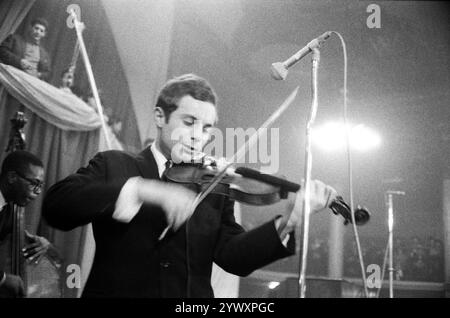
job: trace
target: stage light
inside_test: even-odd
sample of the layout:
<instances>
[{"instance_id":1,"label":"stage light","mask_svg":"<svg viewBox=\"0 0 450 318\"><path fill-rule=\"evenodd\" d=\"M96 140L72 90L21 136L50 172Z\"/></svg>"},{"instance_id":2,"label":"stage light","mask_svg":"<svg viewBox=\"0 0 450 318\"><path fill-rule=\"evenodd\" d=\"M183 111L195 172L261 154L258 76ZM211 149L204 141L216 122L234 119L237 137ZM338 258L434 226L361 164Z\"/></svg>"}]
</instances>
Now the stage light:
<instances>
[{"instance_id":1,"label":"stage light","mask_svg":"<svg viewBox=\"0 0 450 318\"><path fill-rule=\"evenodd\" d=\"M268 283L268 288L270 289L274 289L280 285L280 282L273 281Z\"/></svg>"},{"instance_id":2,"label":"stage light","mask_svg":"<svg viewBox=\"0 0 450 318\"><path fill-rule=\"evenodd\" d=\"M331 122L312 129L312 140L315 145L321 149L329 152L343 150L346 148L346 131L344 123ZM381 142L381 138L376 132L362 124L354 126L350 126L350 146L352 150L363 152L373 149L379 146Z\"/></svg>"},{"instance_id":3,"label":"stage light","mask_svg":"<svg viewBox=\"0 0 450 318\"><path fill-rule=\"evenodd\" d=\"M369 128L364 126L363 124L359 124L351 129L351 136L350 140L351 142L351 146L356 150L363 151L367 151L375 148L379 146L381 142L381 139L379 135Z\"/></svg>"},{"instance_id":4,"label":"stage light","mask_svg":"<svg viewBox=\"0 0 450 318\"><path fill-rule=\"evenodd\" d=\"M327 123L320 127L312 129L312 139L315 144L320 148L326 151L333 151L345 148L345 130L343 125L338 123Z\"/></svg>"}]
</instances>

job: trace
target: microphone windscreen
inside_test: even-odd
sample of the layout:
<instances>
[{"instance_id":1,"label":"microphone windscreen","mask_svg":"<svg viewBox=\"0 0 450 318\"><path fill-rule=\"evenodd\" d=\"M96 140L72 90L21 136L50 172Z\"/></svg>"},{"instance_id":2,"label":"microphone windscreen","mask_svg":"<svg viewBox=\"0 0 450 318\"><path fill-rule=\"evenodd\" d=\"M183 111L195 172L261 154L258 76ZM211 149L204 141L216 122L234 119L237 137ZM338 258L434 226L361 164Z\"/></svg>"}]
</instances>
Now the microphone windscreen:
<instances>
[{"instance_id":1,"label":"microphone windscreen","mask_svg":"<svg viewBox=\"0 0 450 318\"><path fill-rule=\"evenodd\" d=\"M272 77L277 80L285 80L287 76L287 72L288 72L284 65L280 62L275 62L277 63L273 63L271 67Z\"/></svg>"}]
</instances>

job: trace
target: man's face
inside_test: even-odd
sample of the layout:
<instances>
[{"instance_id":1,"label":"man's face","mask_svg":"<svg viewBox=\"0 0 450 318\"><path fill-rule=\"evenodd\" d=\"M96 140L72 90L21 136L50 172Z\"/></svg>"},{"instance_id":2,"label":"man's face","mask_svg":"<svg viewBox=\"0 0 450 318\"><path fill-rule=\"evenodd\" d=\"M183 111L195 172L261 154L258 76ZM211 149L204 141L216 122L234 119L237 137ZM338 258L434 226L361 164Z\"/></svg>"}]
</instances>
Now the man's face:
<instances>
[{"instance_id":1,"label":"man's face","mask_svg":"<svg viewBox=\"0 0 450 318\"><path fill-rule=\"evenodd\" d=\"M71 88L73 84L74 79L74 75L71 72L67 72L63 74L62 81L62 85L63 87L67 87Z\"/></svg>"},{"instance_id":2,"label":"man's face","mask_svg":"<svg viewBox=\"0 0 450 318\"><path fill-rule=\"evenodd\" d=\"M44 178L44 170L42 167L31 165L25 171L19 171L16 173L14 172L15 176L14 180L12 184L13 192L12 190L13 199L14 203L20 206L25 206L29 204L32 200L36 199L42 189L39 185L42 186Z\"/></svg>"},{"instance_id":3,"label":"man's face","mask_svg":"<svg viewBox=\"0 0 450 318\"><path fill-rule=\"evenodd\" d=\"M30 34L31 38L36 42L34 43L39 43L39 42L46 34L46 29L44 25L37 23L31 27Z\"/></svg>"},{"instance_id":4,"label":"man's face","mask_svg":"<svg viewBox=\"0 0 450 318\"><path fill-rule=\"evenodd\" d=\"M161 151L167 158L171 158L174 162L179 163L180 161L189 162L193 156L199 155L208 141L211 135L211 131L216 121L217 117L216 107L212 103L198 100L187 94L179 100L177 109L170 114L169 121L166 123L165 117L161 109L157 110L160 116L156 116L157 127L161 129L161 133L158 142Z\"/></svg>"}]
</instances>

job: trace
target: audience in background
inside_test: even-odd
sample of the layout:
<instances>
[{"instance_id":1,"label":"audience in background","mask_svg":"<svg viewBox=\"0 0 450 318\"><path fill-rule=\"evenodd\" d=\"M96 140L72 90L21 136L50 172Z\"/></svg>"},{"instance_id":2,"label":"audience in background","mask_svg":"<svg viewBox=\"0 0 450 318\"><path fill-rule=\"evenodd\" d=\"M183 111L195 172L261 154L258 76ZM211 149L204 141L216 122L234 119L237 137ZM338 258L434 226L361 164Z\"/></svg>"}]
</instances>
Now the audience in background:
<instances>
[{"instance_id":1,"label":"audience in background","mask_svg":"<svg viewBox=\"0 0 450 318\"><path fill-rule=\"evenodd\" d=\"M74 94L74 93L72 89L74 85L74 69L71 67L68 68L63 70L61 74L61 85L58 87L62 90L69 93Z\"/></svg>"},{"instance_id":2,"label":"audience in background","mask_svg":"<svg viewBox=\"0 0 450 318\"><path fill-rule=\"evenodd\" d=\"M394 276L394 280L409 281L444 282L444 250L442 241L434 237L429 237L428 240L416 236L412 238L402 238L398 237L394 239L394 247L393 258L395 271ZM307 275L328 277L328 244L327 239L315 236L310 237L308 253ZM361 246L364 262L366 267L370 264L377 264L381 267L383 263L387 241L384 239L372 238L361 238ZM344 258L343 263L344 277L353 278L361 278L361 269L356 244L353 237L346 241L344 248ZM278 272L297 273L298 269L299 260L298 256L294 256L279 261L268 266L266 270ZM387 258L384 279L388 280L388 268L389 260Z\"/></svg>"},{"instance_id":3,"label":"audience in background","mask_svg":"<svg viewBox=\"0 0 450 318\"><path fill-rule=\"evenodd\" d=\"M101 97L102 93L100 89L98 92L100 96L100 102L103 108L103 115L106 123L111 130L115 137L120 141L122 140L121 134L122 132L122 122L120 118L114 114L113 109L104 103ZM98 111L93 93L91 91L82 99L90 106L96 111Z\"/></svg>"},{"instance_id":4,"label":"audience in background","mask_svg":"<svg viewBox=\"0 0 450 318\"><path fill-rule=\"evenodd\" d=\"M394 243L394 249L393 253L394 261L395 275L394 276L396 280L410 281L418 281L441 282L444 280L444 254L443 245L441 241L433 237L428 238L428 240L415 236L411 238L397 238ZM379 239L371 238L362 242L364 253L363 251L365 265L372 264L383 264L384 255L387 242ZM359 277L361 273L357 252L355 246L351 246L345 250L344 263L344 276L349 277ZM385 279L388 278L387 266L385 272Z\"/></svg>"}]
</instances>

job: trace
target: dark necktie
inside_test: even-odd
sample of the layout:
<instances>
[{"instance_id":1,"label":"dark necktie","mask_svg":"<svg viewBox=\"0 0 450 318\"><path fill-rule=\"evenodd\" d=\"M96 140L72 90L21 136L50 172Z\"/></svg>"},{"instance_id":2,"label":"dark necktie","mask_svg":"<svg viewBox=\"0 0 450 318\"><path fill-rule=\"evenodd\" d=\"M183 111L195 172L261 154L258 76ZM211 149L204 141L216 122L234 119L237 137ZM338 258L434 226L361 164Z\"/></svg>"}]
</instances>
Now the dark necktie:
<instances>
[{"instance_id":1,"label":"dark necktie","mask_svg":"<svg viewBox=\"0 0 450 318\"><path fill-rule=\"evenodd\" d=\"M161 176L161 180L166 181L167 181L167 178L165 177L165 173L167 169L168 169L172 166L173 162L171 160L167 160L165 163L165 169L162 174Z\"/></svg>"}]
</instances>

